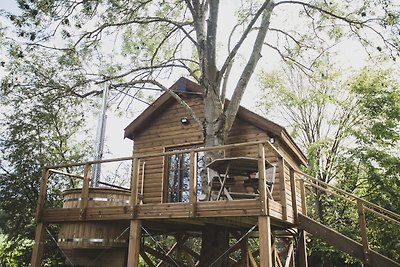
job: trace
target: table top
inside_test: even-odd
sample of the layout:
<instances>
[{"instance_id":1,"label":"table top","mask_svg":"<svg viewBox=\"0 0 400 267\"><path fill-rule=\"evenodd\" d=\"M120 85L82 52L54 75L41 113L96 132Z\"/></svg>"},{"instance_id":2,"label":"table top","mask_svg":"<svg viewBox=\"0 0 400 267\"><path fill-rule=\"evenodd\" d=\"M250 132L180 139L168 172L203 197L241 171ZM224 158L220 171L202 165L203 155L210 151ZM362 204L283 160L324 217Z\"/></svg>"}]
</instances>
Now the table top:
<instances>
[{"instance_id":1,"label":"table top","mask_svg":"<svg viewBox=\"0 0 400 267\"><path fill-rule=\"evenodd\" d=\"M247 176L253 173L258 172L258 158L242 157L233 157L229 158L216 159L206 166L216 171L221 174L226 172L228 166L229 166L228 175L237 176ZM265 165L266 169L273 166L269 161L265 160Z\"/></svg>"}]
</instances>

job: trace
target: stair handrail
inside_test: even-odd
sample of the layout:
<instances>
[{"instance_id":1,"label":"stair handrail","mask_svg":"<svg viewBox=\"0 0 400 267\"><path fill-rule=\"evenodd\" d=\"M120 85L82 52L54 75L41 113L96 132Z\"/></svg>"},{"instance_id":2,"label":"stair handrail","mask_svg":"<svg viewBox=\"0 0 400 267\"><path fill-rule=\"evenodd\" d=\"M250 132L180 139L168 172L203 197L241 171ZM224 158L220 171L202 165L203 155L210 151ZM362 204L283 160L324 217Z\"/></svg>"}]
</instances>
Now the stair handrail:
<instances>
[{"instance_id":1,"label":"stair handrail","mask_svg":"<svg viewBox=\"0 0 400 267\"><path fill-rule=\"evenodd\" d=\"M293 171L301 175L306 178L298 178L301 180L315 188L319 189L323 191L337 195L339 197L355 204L357 204L357 201L361 202L365 209L369 211L395 223L400 224L400 215L375 204L355 195L348 192L344 190L331 185L316 178L310 175L298 170ZM326 189L328 188L333 190L333 191Z\"/></svg>"}]
</instances>

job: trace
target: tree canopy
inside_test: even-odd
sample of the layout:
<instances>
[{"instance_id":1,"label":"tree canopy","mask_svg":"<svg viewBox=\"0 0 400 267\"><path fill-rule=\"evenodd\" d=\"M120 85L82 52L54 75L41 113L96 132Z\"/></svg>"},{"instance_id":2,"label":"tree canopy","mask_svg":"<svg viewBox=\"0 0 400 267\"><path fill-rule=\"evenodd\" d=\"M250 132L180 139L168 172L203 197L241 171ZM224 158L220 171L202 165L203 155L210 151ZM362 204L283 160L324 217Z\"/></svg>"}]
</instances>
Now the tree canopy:
<instances>
[{"instance_id":1,"label":"tree canopy","mask_svg":"<svg viewBox=\"0 0 400 267\"><path fill-rule=\"evenodd\" d=\"M350 39L359 41L371 56L378 52L395 60L398 56L399 44L399 6L393 1L243 1L234 4L223 1L176 0L172 1L125 1L121 0L72 2L63 0L46 0L32 1L20 0L18 3L22 13L18 15L2 12L16 26L16 34L25 41L16 43L10 40L5 44L11 58L3 64L8 68L17 62L30 66L37 78L36 82L64 93L84 97L97 92L91 85L111 81L124 92L136 91L151 85L165 89L165 80L176 75L190 76L204 87L204 96L206 108L204 123L197 120L206 134L205 139L207 145L223 143L224 135L230 128L245 90L262 55L271 50L286 61L299 66L306 72L313 72L315 62L324 52L341 41ZM10 71L10 76L3 84L3 88L17 88L32 85L18 79L18 73ZM222 107L228 87L233 90L231 101L225 112ZM40 64L40 57L52 53L52 64ZM287 14L295 16L297 21L287 18ZM230 75L232 68L236 75Z\"/></svg>"},{"instance_id":2,"label":"tree canopy","mask_svg":"<svg viewBox=\"0 0 400 267\"><path fill-rule=\"evenodd\" d=\"M344 1L338 0L293 1L161 0L97 0L79 1L57 0L17 0L21 13L14 14L5 10L1 11L2 18L8 20L0 25L2 52L0 66L4 72L1 83L1 96L12 111L4 126L7 134L1 145L6 148L2 156L6 159L2 175L5 184L10 175L19 178L13 180L16 184L1 188L7 191L10 186L19 187L18 183L31 184L32 190L28 190L26 198L29 202L36 196L38 167L45 163L82 157L80 151L71 149L70 143L73 132L82 124L72 106L81 104L81 100L100 93L101 83L112 82L114 92L136 96L143 90L158 88L170 93L183 104L179 96L168 90L166 85L179 76L187 76L198 82L204 89L204 116L199 116L186 107L194 120L202 127L206 146L223 144L227 133L231 127L243 96L263 55L263 64L273 64L272 55L276 55L285 62L297 66L308 75L312 75L324 53L346 41L355 41L365 48L366 53L371 60L378 56L384 59L396 60L399 56L399 4L394 0ZM371 131L357 133L366 144L373 136ZM225 98L230 92L232 96L228 106L224 108ZM49 130L45 136L41 129ZM18 195L14 189L10 194ZM380 127L377 123L370 127ZM42 151L52 151L43 155ZM58 125L72 126L65 128Z\"/></svg>"},{"instance_id":3,"label":"tree canopy","mask_svg":"<svg viewBox=\"0 0 400 267\"><path fill-rule=\"evenodd\" d=\"M315 72L316 76L311 77L288 67L284 72L264 72L259 80L264 88L264 96L260 101L261 107L267 108L268 114L281 113L293 135L305 150L310 162L305 171L322 181L332 184L394 212L400 213L399 196L400 177L398 173L400 144L399 132L400 128L399 111L400 84L393 76L391 71L372 68L364 68L348 78L332 66L321 66L320 72ZM350 237L356 238L357 215L356 210L333 196L324 194L323 191L315 190L309 194L314 205L309 205L308 215L315 217ZM374 248L394 259L399 259L398 247L391 240L400 235L397 225L391 225L369 214L368 219L369 238ZM351 258L312 238L310 245L310 264L321 266L341 266L350 262L358 266Z\"/></svg>"}]
</instances>

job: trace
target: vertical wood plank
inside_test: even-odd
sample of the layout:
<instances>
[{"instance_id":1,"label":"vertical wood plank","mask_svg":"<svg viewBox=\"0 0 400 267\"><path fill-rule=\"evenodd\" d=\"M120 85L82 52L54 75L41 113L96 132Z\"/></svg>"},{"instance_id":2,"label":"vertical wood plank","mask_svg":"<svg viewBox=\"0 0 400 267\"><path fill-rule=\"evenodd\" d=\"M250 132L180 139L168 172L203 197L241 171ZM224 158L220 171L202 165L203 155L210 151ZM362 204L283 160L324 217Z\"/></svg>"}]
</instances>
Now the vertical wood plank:
<instances>
[{"instance_id":1,"label":"vertical wood plank","mask_svg":"<svg viewBox=\"0 0 400 267\"><path fill-rule=\"evenodd\" d=\"M365 215L362 201L359 199L357 199L358 223L359 221L360 232L362 240L363 250L365 260L368 266L369 265L371 264L370 252L368 243L367 230L366 226Z\"/></svg>"},{"instance_id":2,"label":"vertical wood plank","mask_svg":"<svg viewBox=\"0 0 400 267\"><path fill-rule=\"evenodd\" d=\"M271 235L271 230L270 217L268 216L259 216L258 219L259 235L260 261L260 267L272 267L272 256Z\"/></svg>"},{"instance_id":3,"label":"vertical wood plank","mask_svg":"<svg viewBox=\"0 0 400 267\"><path fill-rule=\"evenodd\" d=\"M139 254L140 250L141 232L141 221L139 220L131 220L130 227L129 245L128 250L128 256L127 267L138 267L139 265Z\"/></svg>"},{"instance_id":4,"label":"vertical wood plank","mask_svg":"<svg viewBox=\"0 0 400 267\"><path fill-rule=\"evenodd\" d=\"M266 175L265 164L265 152L264 145L259 143L258 148L258 162L259 182L259 189L260 209L260 214L263 215L269 215L269 201L267 191Z\"/></svg>"},{"instance_id":5,"label":"vertical wood plank","mask_svg":"<svg viewBox=\"0 0 400 267\"><path fill-rule=\"evenodd\" d=\"M35 219L36 217L36 222L41 222L41 218L43 211L44 205L46 200L47 188L49 174L49 170L47 169L45 169L42 171L42 175L40 183L39 195L37 203L36 214Z\"/></svg>"},{"instance_id":6,"label":"vertical wood plank","mask_svg":"<svg viewBox=\"0 0 400 267\"><path fill-rule=\"evenodd\" d=\"M130 203L132 211L132 218L135 218L136 216L136 206L138 203L138 191L139 183L140 163L140 159L136 157L135 157L133 161L132 171L131 180L131 194ZM144 182L144 178L142 182L143 184Z\"/></svg>"},{"instance_id":7,"label":"vertical wood plank","mask_svg":"<svg viewBox=\"0 0 400 267\"><path fill-rule=\"evenodd\" d=\"M298 252L299 262L299 266L302 267L308 267L307 255L306 250L306 236L305 238L306 232L302 230L299 230L298 235L299 233L298 245L297 254Z\"/></svg>"},{"instance_id":8,"label":"vertical wood plank","mask_svg":"<svg viewBox=\"0 0 400 267\"><path fill-rule=\"evenodd\" d=\"M80 219L83 219L85 216L86 210L88 205L89 197L89 187L90 179L91 165L87 163L86 163L84 167L84 173L82 191L81 195L80 212Z\"/></svg>"},{"instance_id":9,"label":"vertical wood plank","mask_svg":"<svg viewBox=\"0 0 400 267\"><path fill-rule=\"evenodd\" d=\"M44 245L45 229L46 225L44 223L40 222L36 224L35 237L35 241L33 247L31 259L31 267L40 267L41 265L43 255Z\"/></svg>"},{"instance_id":10,"label":"vertical wood plank","mask_svg":"<svg viewBox=\"0 0 400 267\"><path fill-rule=\"evenodd\" d=\"M280 176L279 178L280 182L280 200L282 207L282 219L286 221L287 219L287 203L286 190L285 167L285 161L283 157L279 157L278 160L278 172Z\"/></svg>"},{"instance_id":11,"label":"vertical wood plank","mask_svg":"<svg viewBox=\"0 0 400 267\"><path fill-rule=\"evenodd\" d=\"M189 186L189 217L195 217L196 210L197 192L196 187L197 189L197 155L194 151L190 151L190 167L189 171L190 175Z\"/></svg>"},{"instance_id":12,"label":"vertical wood plank","mask_svg":"<svg viewBox=\"0 0 400 267\"><path fill-rule=\"evenodd\" d=\"M45 229L46 225L41 222L41 218L43 213L44 205L46 200L47 186L49 174L49 170L45 168L42 172L42 175L40 183L39 195L37 203L36 216L35 215L37 225L35 231L35 239L32 252L31 261L31 267L37 267L41 266L42 256L43 258L44 243Z\"/></svg>"},{"instance_id":13,"label":"vertical wood plank","mask_svg":"<svg viewBox=\"0 0 400 267\"><path fill-rule=\"evenodd\" d=\"M290 177L291 195L292 207L293 211L294 221L296 224L298 221L298 216L297 201L296 186L295 173L293 169L291 167L290 169Z\"/></svg>"},{"instance_id":14,"label":"vertical wood plank","mask_svg":"<svg viewBox=\"0 0 400 267\"><path fill-rule=\"evenodd\" d=\"M301 201L302 213L303 215L307 215L307 208L306 197L305 184L303 179L302 179L298 182L300 183L300 187Z\"/></svg>"}]
</instances>

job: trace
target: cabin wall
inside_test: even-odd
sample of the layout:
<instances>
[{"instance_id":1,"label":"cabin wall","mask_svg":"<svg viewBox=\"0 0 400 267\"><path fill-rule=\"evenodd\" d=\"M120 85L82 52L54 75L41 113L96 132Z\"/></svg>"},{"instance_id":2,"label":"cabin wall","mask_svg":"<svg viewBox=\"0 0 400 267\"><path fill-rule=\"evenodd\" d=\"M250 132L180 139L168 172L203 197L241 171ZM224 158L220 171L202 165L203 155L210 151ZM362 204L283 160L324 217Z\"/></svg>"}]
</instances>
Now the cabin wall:
<instances>
[{"instance_id":1,"label":"cabin wall","mask_svg":"<svg viewBox=\"0 0 400 267\"><path fill-rule=\"evenodd\" d=\"M159 153L163 152L170 147L176 147L193 144L198 144L203 142L203 137L201 129L198 126L187 114L185 109L180 104L175 104L165 110L156 117L147 128L135 136L133 149L136 156L152 153ZM164 174L165 162L164 157L154 157L141 160L140 167L139 193L143 190L143 195L142 199L143 203L159 203L163 202L164 178ZM188 103L200 118L203 111L203 105L201 96L192 96L182 95L181 97ZM190 123L184 126L180 120L183 117L188 117ZM144 169L145 181L142 188L143 168L144 161L145 163Z\"/></svg>"},{"instance_id":2,"label":"cabin wall","mask_svg":"<svg viewBox=\"0 0 400 267\"><path fill-rule=\"evenodd\" d=\"M202 129L189 117L185 109L177 103L175 103L156 116L149 126L136 135L134 141L134 154L137 156L143 154L164 152L169 148L193 145L201 145L203 141ZM143 195L142 199L143 203L159 203L163 202L164 191L164 174L167 167L164 157L158 157L156 158L149 158L142 160L140 170L139 192L143 191ZM273 164L277 165L275 182L273 192L273 199L278 202L287 207L288 214L290 214L292 203L291 196L289 167L286 164L284 168L278 168L280 159L275 152L266 146L266 159ZM240 143L268 140L271 138L266 132L237 117L227 139L227 144ZM228 149L224 152L226 157L258 157L258 147L254 145L246 147L240 147L233 149ZM202 118L203 110L203 104L201 96L191 95L182 95L182 97L194 110L198 117ZM298 167L288 148L280 145L277 141L274 145L285 157L292 165ZM237 181L235 186L238 192L245 190L242 181ZM187 126L180 123L180 118L187 116L190 122ZM145 161L144 171L145 179L143 189L141 184L143 167ZM300 194L298 188L298 193L297 195L300 202ZM237 184L241 184L242 188L237 188Z\"/></svg>"}]
</instances>

